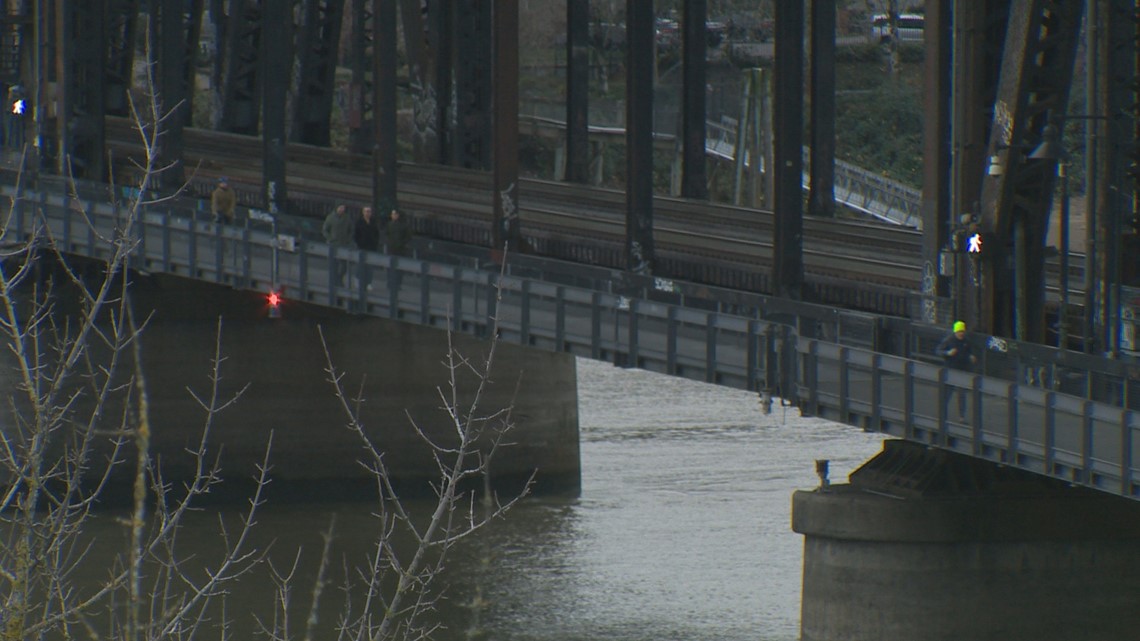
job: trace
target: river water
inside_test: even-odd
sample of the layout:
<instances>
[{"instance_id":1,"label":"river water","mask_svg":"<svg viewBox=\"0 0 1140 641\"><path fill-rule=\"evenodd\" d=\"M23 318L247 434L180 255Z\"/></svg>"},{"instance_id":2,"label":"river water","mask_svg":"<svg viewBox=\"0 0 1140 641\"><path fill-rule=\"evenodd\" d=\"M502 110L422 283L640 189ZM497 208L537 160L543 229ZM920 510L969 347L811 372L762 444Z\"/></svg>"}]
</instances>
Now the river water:
<instances>
[{"instance_id":1,"label":"river water","mask_svg":"<svg viewBox=\"0 0 1140 641\"><path fill-rule=\"evenodd\" d=\"M880 448L880 437L848 426L799 417L797 410L776 405L771 414L763 414L756 395L586 360L578 360L583 490L576 500L531 498L457 549L445 574L451 590L440 615L448 628L435 636L446 641L463 639L474 615L466 605L478 589L485 601L477 616L488 638L508 641L659 640L788 641L798 640L802 539L789 528L792 490L817 486L814 459L829 458L836 483ZM374 522L369 504L341 502L332 497L317 504L264 507L258 519L259 543L273 542L271 557L280 570L289 568L299 547L305 548L295 581L297 605L304 602L321 533L335 514L338 536L333 558L358 563L370 552ZM266 620L272 595L266 580L248 577L232 587L227 607L239 638L258 638L243 618L247 612L262 612ZM216 541L216 517L206 512L188 526L181 542ZM337 639L332 628L341 594L330 586L319 639Z\"/></svg>"}]
</instances>

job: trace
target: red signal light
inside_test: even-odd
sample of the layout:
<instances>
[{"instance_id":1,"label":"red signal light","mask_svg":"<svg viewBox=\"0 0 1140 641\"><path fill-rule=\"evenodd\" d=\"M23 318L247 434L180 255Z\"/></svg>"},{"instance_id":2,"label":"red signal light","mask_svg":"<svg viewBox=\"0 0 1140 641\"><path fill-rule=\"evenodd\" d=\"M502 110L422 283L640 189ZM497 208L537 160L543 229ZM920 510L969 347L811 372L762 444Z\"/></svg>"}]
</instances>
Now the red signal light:
<instances>
[{"instance_id":1,"label":"red signal light","mask_svg":"<svg viewBox=\"0 0 1140 641\"><path fill-rule=\"evenodd\" d=\"M271 291L267 296L267 302L269 307L268 314L270 318L280 318L281 311L280 307L282 300L281 294L277 291Z\"/></svg>"}]
</instances>

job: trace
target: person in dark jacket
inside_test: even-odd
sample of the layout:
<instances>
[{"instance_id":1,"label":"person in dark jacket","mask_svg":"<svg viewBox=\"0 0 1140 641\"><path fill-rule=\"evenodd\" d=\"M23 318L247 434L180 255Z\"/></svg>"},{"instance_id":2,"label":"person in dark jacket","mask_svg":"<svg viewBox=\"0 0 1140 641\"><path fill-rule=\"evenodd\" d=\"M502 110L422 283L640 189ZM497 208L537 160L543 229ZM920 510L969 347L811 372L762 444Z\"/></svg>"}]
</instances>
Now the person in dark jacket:
<instances>
[{"instance_id":1,"label":"person in dark jacket","mask_svg":"<svg viewBox=\"0 0 1140 641\"><path fill-rule=\"evenodd\" d=\"M361 218L356 221L353 232L353 238L359 250L374 252L380 248L380 230L374 219L372 207L363 207ZM370 290L372 277L371 268L366 264L366 260L363 256L360 268L360 279L361 285Z\"/></svg>"},{"instance_id":2,"label":"person in dark jacket","mask_svg":"<svg viewBox=\"0 0 1140 641\"><path fill-rule=\"evenodd\" d=\"M408 246L411 236L411 229L407 222L402 218L400 212L396 209L392 209L390 213L390 218L387 224L386 232L388 249L389 254L402 256L407 254Z\"/></svg>"},{"instance_id":3,"label":"person in dark jacket","mask_svg":"<svg viewBox=\"0 0 1140 641\"><path fill-rule=\"evenodd\" d=\"M977 360L976 356L972 353L972 346L966 337L966 324L962 321L956 321L953 326L953 331L942 340L936 349L936 353L943 358L947 367L960 370L970 371ZM957 407L959 420L964 420L966 411L966 390L949 387L945 407L949 407L950 398L957 392L958 402Z\"/></svg>"},{"instance_id":4,"label":"person in dark jacket","mask_svg":"<svg viewBox=\"0 0 1140 641\"><path fill-rule=\"evenodd\" d=\"M354 227L353 222L347 213L346 206L340 203L326 218L322 227L322 234L326 242L334 248L339 247L350 247L353 242ZM347 261L336 259L334 261L338 282L343 285L347 267Z\"/></svg>"}]
</instances>

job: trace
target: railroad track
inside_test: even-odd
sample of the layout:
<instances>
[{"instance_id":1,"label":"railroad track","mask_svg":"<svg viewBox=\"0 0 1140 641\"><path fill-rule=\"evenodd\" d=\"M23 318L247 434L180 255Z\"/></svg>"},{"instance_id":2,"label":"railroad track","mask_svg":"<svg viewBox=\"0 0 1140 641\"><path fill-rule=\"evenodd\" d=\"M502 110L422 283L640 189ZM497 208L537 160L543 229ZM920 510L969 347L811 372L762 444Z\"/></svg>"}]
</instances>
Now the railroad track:
<instances>
[{"instance_id":1,"label":"railroad track","mask_svg":"<svg viewBox=\"0 0 1140 641\"><path fill-rule=\"evenodd\" d=\"M921 232L877 222L804 218L803 248L806 296L821 303L909 317L922 277ZM654 227L658 276L765 293L776 289L771 281L774 220L773 212L676 198L654 198ZM520 225L530 251L546 256L620 269L625 267L625 197L622 191L527 178L520 179ZM490 173L433 165L400 164L399 197L401 209L411 213L419 235L485 246L489 246L492 199ZM331 149L291 144L288 149L290 211L322 219L336 201L363 204L371 200L371 157ZM245 136L188 128L184 133L184 161L194 193L206 195L217 175L227 175L239 190L240 203L260 208L258 191L261 180L261 141ZM126 119L108 118L107 143L123 172L129 160L143 153Z\"/></svg>"}]
</instances>

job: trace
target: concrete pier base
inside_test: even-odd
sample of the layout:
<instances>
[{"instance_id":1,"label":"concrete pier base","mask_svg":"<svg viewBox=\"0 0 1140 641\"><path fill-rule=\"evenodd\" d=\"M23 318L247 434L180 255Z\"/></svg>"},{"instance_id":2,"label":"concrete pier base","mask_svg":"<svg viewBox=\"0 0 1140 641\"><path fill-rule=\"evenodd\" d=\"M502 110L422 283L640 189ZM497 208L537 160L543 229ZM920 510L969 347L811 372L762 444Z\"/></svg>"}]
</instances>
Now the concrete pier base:
<instances>
[{"instance_id":1,"label":"concrete pier base","mask_svg":"<svg viewBox=\"0 0 1140 641\"><path fill-rule=\"evenodd\" d=\"M1023 476L1012 471L980 476L962 472L980 464L949 453L931 451L929 464L917 475L911 465L907 481L883 483L881 468L862 481L855 472L850 485L836 485L793 494L792 529L804 535L801 641L1040 641L1047 638L1107 641L1135 638L1140 626L1136 597L1140 592L1140 505L1124 499ZM922 446L889 441L887 450L910 449ZM957 490L937 479L958 479ZM916 485L916 476L933 481Z\"/></svg>"},{"instance_id":2,"label":"concrete pier base","mask_svg":"<svg viewBox=\"0 0 1140 641\"><path fill-rule=\"evenodd\" d=\"M472 363L456 367L454 397L448 364L449 334L445 331L286 300L280 318L269 318L265 294L166 276L133 276L131 295L137 319L147 319L142 342L143 369L149 397L152 459L160 463L164 482L177 489L198 473L192 451L199 447L207 424L206 463L218 462L224 482L211 490L211 496L225 496L232 488L243 499L269 448L270 496L313 500L355 492L375 494L377 485L363 438L349 427L350 421L331 381L322 337L341 379L348 405L358 411L363 432L383 456L388 473L405 494L431 493L430 482L439 482L436 453L425 441L425 436L441 448L456 445L456 424L443 407L455 398L462 414L469 413L480 381L471 371L485 365L491 342L457 334L449 337L456 353ZM493 485L507 496L533 477L536 494L577 496L581 490L575 357L498 343L489 381L472 415L487 432L508 418L515 425L494 453L489 467ZM124 415L123 403L133 386L121 386L98 424L103 431L86 476L98 482L111 451L109 432ZM103 495L109 503L119 496L129 499L135 459L133 438L129 434ZM222 358L217 398L238 399L210 419L201 404L215 395L210 378L218 342ZM74 313L78 296L60 287L54 309L58 319ZM7 404L0 412L0 429L9 430L17 421ZM86 425L86 393L75 403L76 424ZM0 380L16 390L15 369L6 366ZM481 457L491 451L491 438L478 441ZM108 361L95 344L94 362ZM133 375L124 365L116 378Z\"/></svg>"}]
</instances>

